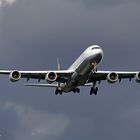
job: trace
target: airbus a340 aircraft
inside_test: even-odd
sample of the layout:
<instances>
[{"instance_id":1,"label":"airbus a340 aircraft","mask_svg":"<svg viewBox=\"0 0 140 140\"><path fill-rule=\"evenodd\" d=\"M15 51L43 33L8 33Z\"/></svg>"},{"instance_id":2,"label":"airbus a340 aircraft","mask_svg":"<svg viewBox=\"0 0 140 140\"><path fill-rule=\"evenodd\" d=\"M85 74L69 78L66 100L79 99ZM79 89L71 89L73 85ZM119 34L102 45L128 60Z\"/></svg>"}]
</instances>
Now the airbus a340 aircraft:
<instances>
[{"instance_id":1,"label":"airbus a340 aircraft","mask_svg":"<svg viewBox=\"0 0 140 140\"><path fill-rule=\"evenodd\" d=\"M56 88L55 92L56 96L58 94L62 95L63 91L65 93L71 92L71 91L75 93L80 93L80 91L79 87L82 86L91 86L90 95L95 94L93 95L97 95L98 87L96 86L97 82L101 82L102 80L106 80L110 83L114 83L118 81L121 81L121 79L127 78L131 80L132 78L136 78L136 82L140 83L140 72L135 72L107 71L97 71L97 66L101 61L103 57L103 51L100 46L94 45L89 47L79 56L79 57L70 67L68 70L60 70L60 66L58 63L58 70L40 71L20 71L14 70L8 71L4 70L0 70L0 74L9 74L9 77L12 82L14 82L18 81L22 78L26 78L28 82L30 78L31 79L38 79L38 83L40 80L44 80L48 83L44 84L39 83L35 84L29 83L25 84L25 86L47 87L52 87Z\"/></svg>"}]
</instances>

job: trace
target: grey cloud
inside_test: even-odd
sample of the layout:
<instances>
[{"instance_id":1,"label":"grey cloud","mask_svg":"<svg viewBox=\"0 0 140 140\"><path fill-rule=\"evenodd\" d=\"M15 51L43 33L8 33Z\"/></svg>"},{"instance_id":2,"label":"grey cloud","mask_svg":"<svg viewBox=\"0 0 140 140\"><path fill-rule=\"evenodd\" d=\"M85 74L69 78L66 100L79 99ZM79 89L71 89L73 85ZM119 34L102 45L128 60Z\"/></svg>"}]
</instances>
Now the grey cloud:
<instances>
[{"instance_id":1,"label":"grey cloud","mask_svg":"<svg viewBox=\"0 0 140 140\"><path fill-rule=\"evenodd\" d=\"M21 43L28 42L32 42L32 40L36 40L40 41L40 44L48 42L48 44L52 44L53 40L59 41L62 37L65 44L68 40L68 38L72 38L74 40L75 37L79 37L76 39L80 42L80 38L87 36L89 37L89 42L94 41L101 41L102 39L111 40L109 39L115 40L116 38L119 40L124 40L127 34L127 38L132 39L138 35L139 28L135 28L139 26L139 18L135 12L139 12L139 5L136 3L128 3L112 9L111 7L104 9L105 8L100 9L96 8L90 11L81 6L81 3L76 2L76 4L71 2L67 3L66 1L51 1L46 1L38 2L34 1L34 3L25 2L18 5L20 9L12 8L6 11L4 15L3 26L4 33L3 34L4 40L6 38L10 39L9 42L14 43L23 42ZM135 23L135 27L131 26ZM100 40L96 37L100 36ZM136 7L134 12L133 7ZM122 35L123 39L119 37ZM14 13L18 10L18 13ZM57 45L54 42L53 45ZM131 35L133 31L133 36ZM76 33L73 32L76 30ZM26 5L26 9L24 8Z\"/></svg>"},{"instance_id":2,"label":"grey cloud","mask_svg":"<svg viewBox=\"0 0 140 140\"><path fill-rule=\"evenodd\" d=\"M125 139L132 140L130 139L138 140L140 136L139 132L140 126L139 120L140 114L140 109L136 107L135 108L131 108L130 110L130 108L122 113L123 114L119 116L114 123L115 127L115 129L114 129L117 133L114 135L118 138L116 139L123 139L121 140ZM119 135L116 134L119 133Z\"/></svg>"},{"instance_id":3,"label":"grey cloud","mask_svg":"<svg viewBox=\"0 0 140 140\"><path fill-rule=\"evenodd\" d=\"M82 0L83 5L87 8L90 8L94 9L92 8L96 9L100 8L102 10L104 8L113 8L118 6L125 5L129 3L135 3L139 4L139 0L135 0L131 1L132 0L116 0L118 1L112 0L103 0L105 1L99 0ZM79 2L81 2L80 0Z\"/></svg>"},{"instance_id":4,"label":"grey cloud","mask_svg":"<svg viewBox=\"0 0 140 140\"><path fill-rule=\"evenodd\" d=\"M15 0L0 0L0 6L11 5L15 3L17 1Z\"/></svg>"},{"instance_id":5,"label":"grey cloud","mask_svg":"<svg viewBox=\"0 0 140 140\"><path fill-rule=\"evenodd\" d=\"M0 109L0 139L6 140L15 139L14 130L15 129L18 127L18 118L16 114L9 109L8 110Z\"/></svg>"},{"instance_id":6,"label":"grey cloud","mask_svg":"<svg viewBox=\"0 0 140 140\"><path fill-rule=\"evenodd\" d=\"M61 60L65 63L64 68L67 68L74 60L80 54L76 52L80 52L83 50L89 45L94 44L94 43L103 46L105 51L108 48L112 49L112 46L118 52L114 54L119 53L119 49L124 52L126 46L130 52L134 50L129 46L138 47L137 43L139 42L139 27L140 21L138 13L140 12L139 7L135 2L130 3L130 2L127 3L114 8L110 7L101 9L97 8L90 10L82 6L81 2L76 2L58 1L52 0L54 1L42 1L40 2L36 1L32 2L24 1L20 1L12 7L4 9L2 32L2 36L1 49L6 50L0 52L4 60L5 56L2 54L6 53L10 59L8 59L7 64L10 60L14 66L13 62L18 63L17 56L20 61L23 61L22 66L24 65L24 55L21 54L26 54L27 59L30 63L37 62L40 55L42 56L40 62L52 58L51 64L47 64L41 69L45 69L49 67L54 68L54 64L56 63L56 58L63 55L61 49L65 52L72 51L73 55L73 60L68 60L71 56L70 53L63 53L64 60ZM34 69L34 67L27 63L26 62L25 67ZM109 52L110 55L105 55L104 62L108 56L111 57L111 53ZM35 67L35 68L43 65L40 63L35 63L40 65ZM53 54L55 56L53 58L48 54ZM34 57L29 58L31 53ZM108 62L110 62L110 58L108 58ZM56 49L57 47L57 51L53 51ZM11 67L9 64L9 68ZM10 54L9 52L10 47ZM48 61L45 62L48 63Z\"/></svg>"},{"instance_id":7,"label":"grey cloud","mask_svg":"<svg viewBox=\"0 0 140 140\"><path fill-rule=\"evenodd\" d=\"M18 122L15 123L19 123L18 128L17 130L16 127L14 133L13 131L13 136L15 140L34 139L34 140L38 139L43 140L53 138L59 138L64 133L68 126L69 126L70 122L69 118L64 115L58 114L48 113L44 113L40 111L34 110L31 108L21 105L16 104L11 102L7 102L2 105L3 106L3 110L9 112L9 110L11 110L10 112L15 113L16 117L18 117L14 119L18 119ZM7 128L11 131L13 130L11 129ZM3 120L3 118L0 119ZM7 135L9 135L8 133Z\"/></svg>"},{"instance_id":8,"label":"grey cloud","mask_svg":"<svg viewBox=\"0 0 140 140\"><path fill-rule=\"evenodd\" d=\"M105 1L99 0L83 0L83 2L86 6L94 8L92 7L96 8L97 7L104 7L117 6L125 3L127 1L125 0L116 0L118 1L112 0L103 0Z\"/></svg>"}]
</instances>

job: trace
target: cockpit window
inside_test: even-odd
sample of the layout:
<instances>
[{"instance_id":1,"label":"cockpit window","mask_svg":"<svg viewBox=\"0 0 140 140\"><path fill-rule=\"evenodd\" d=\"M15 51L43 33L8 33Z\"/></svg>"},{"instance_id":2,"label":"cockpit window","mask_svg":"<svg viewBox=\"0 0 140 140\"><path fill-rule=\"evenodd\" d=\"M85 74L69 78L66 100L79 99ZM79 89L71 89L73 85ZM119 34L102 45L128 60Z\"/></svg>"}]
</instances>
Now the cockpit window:
<instances>
[{"instance_id":1,"label":"cockpit window","mask_svg":"<svg viewBox=\"0 0 140 140\"><path fill-rule=\"evenodd\" d=\"M101 49L98 47L93 47L92 50L95 49Z\"/></svg>"}]
</instances>

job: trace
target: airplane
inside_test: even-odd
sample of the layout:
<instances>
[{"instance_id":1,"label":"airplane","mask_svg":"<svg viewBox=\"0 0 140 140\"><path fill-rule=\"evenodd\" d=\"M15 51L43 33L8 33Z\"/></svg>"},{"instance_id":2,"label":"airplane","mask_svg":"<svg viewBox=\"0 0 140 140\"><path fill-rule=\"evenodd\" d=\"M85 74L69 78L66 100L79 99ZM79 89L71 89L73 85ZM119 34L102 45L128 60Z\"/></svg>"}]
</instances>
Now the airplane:
<instances>
[{"instance_id":1,"label":"airplane","mask_svg":"<svg viewBox=\"0 0 140 140\"><path fill-rule=\"evenodd\" d=\"M0 70L0 74L2 74L9 75L9 79L13 82L17 82L18 81L22 78L26 78L27 82L31 79L37 79L39 83L28 83L24 85L26 86L39 87L52 87L56 89L55 92L56 96L58 94L62 95L62 93L70 93L68 92L80 93L80 88L78 87L85 86L89 86L91 87L90 91L90 95L97 95L98 90L97 83L99 83L104 80L105 81L106 80L107 82L112 84L118 81L121 82L122 79L128 79L131 81L132 78L135 78L136 82L140 83L140 72L136 71L137 72L119 71L98 71L97 68L98 64L102 61L103 57L103 51L101 47L97 45L92 45L85 50L67 70L61 70L61 66L58 62L58 69L56 70L42 71L27 71L9 70L11 71L4 70ZM48 83L42 84L44 83L40 83L41 80L44 80Z\"/></svg>"}]
</instances>

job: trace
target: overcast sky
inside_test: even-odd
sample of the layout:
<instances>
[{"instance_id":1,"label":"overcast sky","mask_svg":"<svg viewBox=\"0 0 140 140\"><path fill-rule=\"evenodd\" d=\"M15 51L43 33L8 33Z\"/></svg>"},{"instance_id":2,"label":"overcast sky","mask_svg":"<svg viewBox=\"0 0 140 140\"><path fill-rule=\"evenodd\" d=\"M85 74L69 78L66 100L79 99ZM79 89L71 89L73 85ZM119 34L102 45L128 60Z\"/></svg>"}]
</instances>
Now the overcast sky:
<instances>
[{"instance_id":1,"label":"overcast sky","mask_svg":"<svg viewBox=\"0 0 140 140\"><path fill-rule=\"evenodd\" d=\"M140 1L138 0L88 0L4 0L0 0L0 69L36 70L45 70L56 69L56 60L59 56L63 69L68 68L80 54L83 51L89 46L93 44L100 45L104 51L104 59L97 69L106 70L140 70L140 66L139 62L140 58ZM81 88L81 94L77 95L72 93L61 96L55 96L54 89L46 88L29 88L22 86L27 81L24 79L15 84L9 82L9 77L0 75L0 139L5 140L23 140L27 139L34 140L91 140L95 139L98 140L102 139L109 140L139 140L140 136L140 85L133 80L131 83L127 80L123 80L121 84L117 83L113 85L104 82L99 85L99 91L97 96L89 96L90 88ZM30 82L37 82L35 79Z\"/></svg>"}]
</instances>

